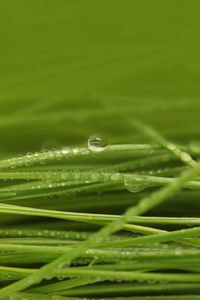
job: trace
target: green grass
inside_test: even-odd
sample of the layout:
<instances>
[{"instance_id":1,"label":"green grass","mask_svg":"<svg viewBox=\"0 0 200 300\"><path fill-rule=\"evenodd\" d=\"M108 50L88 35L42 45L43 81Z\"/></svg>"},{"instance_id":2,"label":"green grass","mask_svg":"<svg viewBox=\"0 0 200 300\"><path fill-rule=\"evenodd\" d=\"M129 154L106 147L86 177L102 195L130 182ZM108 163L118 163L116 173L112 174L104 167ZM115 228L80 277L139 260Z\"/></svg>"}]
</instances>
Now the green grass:
<instances>
[{"instance_id":1,"label":"green grass","mask_svg":"<svg viewBox=\"0 0 200 300\"><path fill-rule=\"evenodd\" d=\"M145 281L147 286L153 281L160 283L199 282L199 269L197 265L199 258L199 227L187 229L188 224L194 225L199 223L199 219L189 218L156 218L148 217L144 218L136 217L148 212L168 199L176 195L180 190L186 188L185 192L194 189L198 191L200 187L199 180L200 164L193 159L191 155L198 157L200 148L188 146L177 146L161 137L156 131L145 125L141 125L145 132L150 132L162 144L130 144L108 145L104 143L99 144L100 138L93 138L91 147L90 141L87 147L66 148L33 153L29 153L25 156L13 157L0 161L2 184L0 190L2 200L0 206L0 213L8 215L7 220L11 223L9 227L0 231L1 241L0 245L2 266L0 270L2 283L9 280L13 283L1 287L0 294L3 299L10 295L15 298L20 297L30 298L35 296L31 291L31 287L36 284L43 284L35 290L43 292L44 296L54 293L60 299L58 291L53 289L57 287L56 278L64 284L58 283L60 289L64 288L64 294L70 278L77 278L78 282L76 287L104 281L132 281L136 282ZM91 195L94 208L96 203L96 198L100 198L106 194L115 206L115 197L117 193L124 197L131 192L136 195L146 193L129 206L123 215L106 214L103 202L100 214L95 213L73 212L63 210L62 199L67 203L70 199L76 201L76 197ZM94 227L89 228L91 233L86 233L79 230L72 232L44 229L26 229L26 224L18 225L13 230L12 219L9 214L43 217L86 223L91 226L98 225L103 228L94 232ZM172 171L176 165L182 163L182 167L175 168L176 172L171 173L172 177L161 177L163 165L163 158L167 155L168 174L170 169L169 164L172 158ZM167 227L171 224L182 224L182 229L167 232ZM33 203L34 199L44 202L49 209L37 208ZM144 223L165 226L165 230L147 226ZM50 292L44 280L54 280ZM56 210L50 209L52 200L57 203L61 200ZM28 295L15 294L28 288L32 294ZM116 163L112 169L112 160L114 156L116 161L120 161L127 157L128 161ZM88 200L79 198L78 202L82 201L84 206ZM119 235L112 235L122 229L124 233ZM137 162L135 170L132 163L128 164L129 159L132 162ZM18 205L18 201L23 201L28 206ZM153 170L159 170L156 175L152 176ZM143 170L143 174L137 173L138 168ZM126 165L126 172L120 172L122 166L123 171ZM73 162L77 168L73 171ZM32 268L35 264L39 264L37 268ZM70 168L66 164L67 163L71 164ZM163 248L160 243L165 243ZM17 222L24 220L19 218ZM70 284L69 289L74 288ZM155 163L154 157L158 158ZM105 165L102 165L102 158ZM145 158L147 162L143 164Z\"/></svg>"},{"instance_id":2,"label":"green grass","mask_svg":"<svg viewBox=\"0 0 200 300\"><path fill-rule=\"evenodd\" d=\"M200 299L200 258L200 150L199 113L200 109L199 62L200 43L199 34L199 1L135 1L127 0L79 1L11 1L1 3L0 21L0 173L0 298L7 300L34 300L38 298L51 300L78 299L149 300Z\"/></svg>"}]
</instances>

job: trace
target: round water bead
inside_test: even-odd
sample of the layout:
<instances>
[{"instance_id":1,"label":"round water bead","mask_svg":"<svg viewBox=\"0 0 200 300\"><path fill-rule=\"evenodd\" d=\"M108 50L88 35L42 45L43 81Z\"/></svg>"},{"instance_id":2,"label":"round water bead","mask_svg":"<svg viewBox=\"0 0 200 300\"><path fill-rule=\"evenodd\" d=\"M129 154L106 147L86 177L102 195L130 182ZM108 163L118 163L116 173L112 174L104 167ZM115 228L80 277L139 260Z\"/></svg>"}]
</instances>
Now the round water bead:
<instances>
[{"instance_id":1,"label":"round water bead","mask_svg":"<svg viewBox=\"0 0 200 300\"><path fill-rule=\"evenodd\" d=\"M194 141L195 142L191 142L189 145L190 150L195 153L200 153L200 142Z\"/></svg>"},{"instance_id":2,"label":"round water bead","mask_svg":"<svg viewBox=\"0 0 200 300\"><path fill-rule=\"evenodd\" d=\"M68 154L70 153L70 148L68 147L63 147L62 150L62 154L65 154L63 155Z\"/></svg>"},{"instance_id":3,"label":"round water bead","mask_svg":"<svg viewBox=\"0 0 200 300\"><path fill-rule=\"evenodd\" d=\"M91 136L88 140L88 146L89 150L96 152L99 152L104 151L107 145L107 142L100 136Z\"/></svg>"},{"instance_id":4,"label":"round water bead","mask_svg":"<svg viewBox=\"0 0 200 300\"><path fill-rule=\"evenodd\" d=\"M124 185L129 192L136 193L141 191L145 189L146 187L147 189L147 184L143 182L138 182L132 179L125 179L124 184Z\"/></svg>"}]
</instances>

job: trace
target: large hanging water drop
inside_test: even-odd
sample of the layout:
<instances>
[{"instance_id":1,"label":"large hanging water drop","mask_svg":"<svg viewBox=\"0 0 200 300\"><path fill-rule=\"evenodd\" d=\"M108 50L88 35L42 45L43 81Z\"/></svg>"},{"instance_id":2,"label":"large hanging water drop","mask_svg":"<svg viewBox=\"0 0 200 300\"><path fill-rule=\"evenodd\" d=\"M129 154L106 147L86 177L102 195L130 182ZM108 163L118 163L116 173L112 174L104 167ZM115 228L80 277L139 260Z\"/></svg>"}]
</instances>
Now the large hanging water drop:
<instances>
[{"instance_id":1,"label":"large hanging water drop","mask_svg":"<svg viewBox=\"0 0 200 300\"><path fill-rule=\"evenodd\" d=\"M88 146L89 150L93 151L94 152L99 152L104 151L107 145L107 142L100 136L91 136L88 140Z\"/></svg>"},{"instance_id":2,"label":"large hanging water drop","mask_svg":"<svg viewBox=\"0 0 200 300\"><path fill-rule=\"evenodd\" d=\"M129 192L135 193L140 192L146 188L147 188L147 184L143 182L138 182L132 179L127 178L126 180L125 178L124 185Z\"/></svg>"}]
</instances>

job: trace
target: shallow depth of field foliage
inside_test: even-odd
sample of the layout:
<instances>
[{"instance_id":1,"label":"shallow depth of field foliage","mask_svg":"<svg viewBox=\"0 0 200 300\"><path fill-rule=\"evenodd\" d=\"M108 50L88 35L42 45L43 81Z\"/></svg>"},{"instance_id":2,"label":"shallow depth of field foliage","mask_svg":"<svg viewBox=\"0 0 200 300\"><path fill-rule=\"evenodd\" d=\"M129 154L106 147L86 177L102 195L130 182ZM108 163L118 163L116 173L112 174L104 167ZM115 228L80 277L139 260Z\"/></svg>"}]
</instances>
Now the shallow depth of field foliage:
<instances>
[{"instance_id":1,"label":"shallow depth of field foliage","mask_svg":"<svg viewBox=\"0 0 200 300\"><path fill-rule=\"evenodd\" d=\"M200 112L200 4L198 0L171 1L147 0L137 1L125 0L79 1L48 0L40 1L9 0L0 3L0 257L0 299L11 300L58 300L71 299L156 300L200 299L200 130L199 126Z\"/></svg>"}]
</instances>

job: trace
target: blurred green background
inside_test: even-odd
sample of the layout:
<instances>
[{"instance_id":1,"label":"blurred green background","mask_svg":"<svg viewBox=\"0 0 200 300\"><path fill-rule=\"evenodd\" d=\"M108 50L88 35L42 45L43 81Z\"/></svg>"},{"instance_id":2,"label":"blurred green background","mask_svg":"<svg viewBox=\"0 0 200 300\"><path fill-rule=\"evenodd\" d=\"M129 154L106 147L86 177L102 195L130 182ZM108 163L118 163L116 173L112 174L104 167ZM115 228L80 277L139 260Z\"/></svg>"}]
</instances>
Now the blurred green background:
<instances>
[{"instance_id":1,"label":"blurred green background","mask_svg":"<svg viewBox=\"0 0 200 300\"><path fill-rule=\"evenodd\" d=\"M111 143L147 141L126 121L131 117L137 116L153 125L165 135L175 141L183 143L199 139L200 79L200 1L176 1L143 0L139 1L125 0L106 0L96 1L92 0L22 1L7 0L0 3L0 140L0 153L17 153L70 144L85 144L89 135L102 134Z\"/></svg>"}]
</instances>

